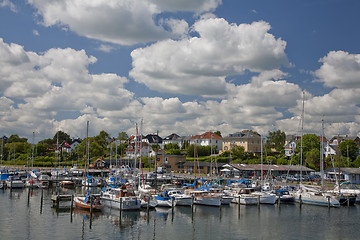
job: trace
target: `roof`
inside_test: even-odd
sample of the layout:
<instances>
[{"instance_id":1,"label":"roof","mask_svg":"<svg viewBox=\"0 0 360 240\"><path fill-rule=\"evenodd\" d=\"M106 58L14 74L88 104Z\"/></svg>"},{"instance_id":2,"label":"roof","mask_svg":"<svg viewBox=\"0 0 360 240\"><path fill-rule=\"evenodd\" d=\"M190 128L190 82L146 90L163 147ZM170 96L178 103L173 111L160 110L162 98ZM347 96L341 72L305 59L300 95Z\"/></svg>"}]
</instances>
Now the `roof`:
<instances>
[{"instance_id":1,"label":"roof","mask_svg":"<svg viewBox=\"0 0 360 240\"><path fill-rule=\"evenodd\" d=\"M239 170L247 171L251 170L254 171L261 171L261 167L263 171L273 170L271 171L299 171L301 170L305 172L315 172L315 170L308 168L304 166L294 165L271 165L263 164L262 168L261 165L262 164L230 164L230 165Z\"/></svg>"},{"instance_id":2,"label":"roof","mask_svg":"<svg viewBox=\"0 0 360 240\"><path fill-rule=\"evenodd\" d=\"M143 139L147 139L150 144L162 143L163 139L159 136L154 134L149 134L144 137L143 138Z\"/></svg>"},{"instance_id":3,"label":"roof","mask_svg":"<svg viewBox=\"0 0 360 240\"><path fill-rule=\"evenodd\" d=\"M348 174L360 174L360 168L340 168L340 171L343 172L347 173ZM336 172L336 173L338 172L338 168L332 168L325 171L326 172Z\"/></svg>"},{"instance_id":4,"label":"roof","mask_svg":"<svg viewBox=\"0 0 360 240\"><path fill-rule=\"evenodd\" d=\"M243 138L247 139L250 138L258 138L262 137L258 134L252 131L248 130L245 130L241 132L232 133L234 134L229 134L227 138L226 136L226 139Z\"/></svg>"},{"instance_id":5,"label":"roof","mask_svg":"<svg viewBox=\"0 0 360 240\"><path fill-rule=\"evenodd\" d=\"M209 166L209 167L211 166L211 162L196 162L196 167L203 166L201 167L206 166L204 167ZM184 165L185 166L189 167L193 167L194 166L194 162L186 161ZM213 167L221 167L226 163L217 163L213 162L212 165L213 163Z\"/></svg>"},{"instance_id":6,"label":"roof","mask_svg":"<svg viewBox=\"0 0 360 240\"><path fill-rule=\"evenodd\" d=\"M223 138L215 133L211 132L206 132L200 135L196 135L190 138L191 139L221 139Z\"/></svg>"},{"instance_id":7,"label":"roof","mask_svg":"<svg viewBox=\"0 0 360 240\"><path fill-rule=\"evenodd\" d=\"M164 138L163 140L176 140L182 138L180 136L174 133Z\"/></svg>"}]
</instances>

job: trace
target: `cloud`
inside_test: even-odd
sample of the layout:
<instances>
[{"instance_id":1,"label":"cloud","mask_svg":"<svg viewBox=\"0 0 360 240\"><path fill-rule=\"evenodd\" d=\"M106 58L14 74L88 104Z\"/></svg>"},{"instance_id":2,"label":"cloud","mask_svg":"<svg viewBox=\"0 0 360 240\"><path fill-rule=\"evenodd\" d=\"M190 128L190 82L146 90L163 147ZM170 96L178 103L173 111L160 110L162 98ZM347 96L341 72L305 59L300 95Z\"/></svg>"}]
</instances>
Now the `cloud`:
<instances>
[{"instance_id":1,"label":"cloud","mask_svg":"<svg viewBox=\"0 0 360 240\"><path fill-rule=\"evenodd\" d=\"M5 8L5 7L9 7L11 11L16 13L17 11L18 13L18 10L15 4L13 3L9 0L4 0L0 1L0 7Z\"/></svg>"},{"instance_id":2,"label":"cloud","mask_svg":"<svg viewBox=\"0 0 360 240\"><path fill-rule=\"evenodd\" d=\"M328 55L319 60L324 64L315 72L315 75L318 79L318 81L323 82L325 86L330 87L335 87L345 89L360 88L360 54L352 54L342 51L330 51Z\"/></svg>"},{"instance_id":3,"label":"cloud","mask_svg":"<svg viewBox=\"0 0 360 240\"><path fill-rule=\"evenodd\" d=\"M151 0L149 1L157 5L161 10L161 11L174 12L183 11L199 13L214 11L221 3L222 5L222 0L199 0L195 1L191 0Z\"/></svg>"},{"instance_id":4,"label":"cloud","mask_svg":"<svg viewBox=\"0 0 360 240\"><path fill-rule=\"evenodd\" d=\"M182 94L208 96L223 96L226 92L227 85L225 79L227 76L239 74L243 74L245 70L256 72L260 72L274 69L289 64L285 52L286 43L282 39L277 39L272 35L268 33L270 26L267 22L255 22L251 24L230 24L223 19L217 18L208 18L197 21L192 27L193 31L199 34L199 37L192 37L179 40L164 40L147 47L135 49L131 54L133 61L133 68L130 72L130 76L136 81L144 84L151 89L161 92L168 92L178 94Z\"/></svg>"},{"instance_id":5,"label":"cloud","mask_svg":"<svg viewBox=\"0 0 360 240\"><path fill-rule=\"evenodd\" d=\"M56 26L68 28L80 35L90 38L107 42L123 45L132 45L162 40L169 38L180 38L186 31L187 24L184 20L172 19L165 20L157 16L164 11L169 12L188 11L198 13L214 10L221 2L221 0L204 0L196 1L182 0L172 1L150 0L121 0L113 1L103 0L93 1L71 0L28 0L28 3L32 5L37 11L37 15L41 17L41 23L46 26Z\"/></svg>"},{"instance_id":6,"label":"cloud","mask_svg":"<svg viewBox=\"0 0 360 240\"><path fill-rule=\"evenodd\" d=\"M1 95L0 108L4 114L0 116L2 124L0 128L2 132L6 132L10 129L18 129L19 133L28 134L36 129L43 132L52 129L58 129L62 124L61 115L72 113L72 120L83 121L87 118L98 119L108 119L100 113L112 110L120 110L131 104L134 95L123 87L128 82L127 78L108 73L98 74L89 74L87 67L98 59L87 55L84 50L64 49L51 49L41 54L25 51L22 46L15 44L6 44L0 38L0 53L2 57L0 61L0 77ZM80 124L67 125L65 129L78 134L79 129L74 128ZM84 110L92 108L92 112ZM22 126L26 126L26 128L19 130Z\"/></svg>"},{"instance_id":7,"label":"cloud","mask_svg":"<svg viewBox=\"0 0 360 240\"><path fill-rule=\"evenodd\" d=\"M103 52L107 52L108 53L114 50L115 49L117 48L111 45L106 44L102 44L98 47L98 51L99 50Z\"/></svg>"},{"instance_id":8,"label":"cloud","mask_svg":"<svg viewBox=\"0 0 360 240\"><path fill-rule=\"evenodd\" d=\"M40 36L39 32L38 31L34 29L33 32L34 35L36 36Z\"/></svg>"}]
</instances>

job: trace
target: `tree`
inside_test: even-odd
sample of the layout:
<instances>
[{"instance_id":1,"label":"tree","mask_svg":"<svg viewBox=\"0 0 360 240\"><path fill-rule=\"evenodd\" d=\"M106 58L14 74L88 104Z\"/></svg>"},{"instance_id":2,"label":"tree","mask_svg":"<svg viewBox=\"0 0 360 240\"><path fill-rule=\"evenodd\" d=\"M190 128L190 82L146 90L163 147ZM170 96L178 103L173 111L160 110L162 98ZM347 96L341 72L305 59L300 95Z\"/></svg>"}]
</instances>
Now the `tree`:
<instances>
[{"instance_id":1,"label":"tree","mask_svg":"<svg viewBox=\"0 0 360 240\"><path fill-rule=\"evenodd\" d=\"M280 130L279 130L271 132L269 131L267 139L265 146L267 152L271 152L271 149L275 149L278 152L282 152L284 149L285 142L286 138L286 134Z\"/></svg>"},{"instance_id":2,"label":"tree","mask_svg":"<svg viewBox=\"0 0 360 240\"><path fill-rule=\"evenodd\" d=\"M220 131L218 130L214 132L216 134L221 137L222 136Z\"/></svg>"},{"instance_id":3,"label":"tree","mask_svg":"<svg viewBox=\"0 0 360 240\"><path fill-rule=\"evenodd\" d=\"M305 161L308 165L309 167L314 169L318 171L320 167L320 150L315 148L311 149L311 150L306 152L305 157Z\"/></svg>"},{"instance_id":4,"label":"tree","mask_svg":"<svg viewBox=\"0 0 360 240\"><path fill-rule=\"evenodd\" d=\"M27 139L25 138L20 138L17 134L13 134L15 135L12 135L8 138L7 143L22 142L27 142Z\"/></svg>"},{"instance_id":5,"label":"tree","mask_svg":"<svg viewBox=\"0 0 360 240\"><path fill-rule=\"evenodd\" d=\"M52 142L53 140L53 144L56 144L58 142L60 144L64 141L69 142L71 140L70 135L69 135L66 133L62 131L58 131L54 136Z\"/></svg>"},{"instance_id":6,"label":"tree","mask_svg":"<svg viewBox=\"0 0 360 240\"><path fill-rule=\"evenodd\" d=\"M359 147L355 141L351 140L345 140L340 143L340 151L342 156L347 157L348 157L353 161L356 159L359 154Z\"/></svg>"},{"instance_id":7,"label":"tree","mask_svg":"<svg viewBox=\"0 0 360 240\"><path fill-rule=\"evenodd\" d=\"M231 150L232 160L238 159L242 159L241 160L245 159L245 148L242 146L233 146Z\"/></svg>"},{"instance_id":8,"label":"tree","mask_svg":"<svg viewBox=\"0 0 360 240\"><path fill-rule=\"evenodd\" d=\"M106 148L107 145L109 140L111 139L110 134L105 131L102 130L99 134L100 135L95 136L95 141L99 144L104 148Z\"/></svg>"},{"instance_id":9,"label":"tree","mask_svg":"<svg viewBox=\"0 0 360 240\"><path fill-rule=\"evenodd\" d=\"M117 139L120 140L127 140L129 137L127 133L125 132L120 132L118 135Z\"/></svg>"}]
</instances>

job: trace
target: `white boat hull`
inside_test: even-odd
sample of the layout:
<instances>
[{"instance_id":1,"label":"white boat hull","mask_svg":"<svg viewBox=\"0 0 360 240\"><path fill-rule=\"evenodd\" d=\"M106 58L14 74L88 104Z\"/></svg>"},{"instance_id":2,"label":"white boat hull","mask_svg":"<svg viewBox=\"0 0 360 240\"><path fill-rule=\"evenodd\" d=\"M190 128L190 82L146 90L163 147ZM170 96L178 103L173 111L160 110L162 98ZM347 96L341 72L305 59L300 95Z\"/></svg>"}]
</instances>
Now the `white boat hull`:
<instances>
[{"instance_id":1,"label":"white boat hull","mask_svg":"<svg viewBox=\"0 0 360 240\"><path fill-rule=\"evenodd\" d=\"M141 206L141 201L139 198L135 197L120 197L116 198L106 197L102 196L101 199L104 205L105 206L110 208L117 209L119 210L121 205L121 210L125 211L128 210L139 210Z\"/></svg>"},{"instance_id":2,"label":"white boat hull","mask_svg":"<svg viewBox=\"0 0 360 240\"><path fill-rule=\"evenodd\" d=\"M199 197L194 197L194 204L202 205L213 206L220 206L221 204L221 197L219 196L197 196Z\"/></svg>"}]
</instances>

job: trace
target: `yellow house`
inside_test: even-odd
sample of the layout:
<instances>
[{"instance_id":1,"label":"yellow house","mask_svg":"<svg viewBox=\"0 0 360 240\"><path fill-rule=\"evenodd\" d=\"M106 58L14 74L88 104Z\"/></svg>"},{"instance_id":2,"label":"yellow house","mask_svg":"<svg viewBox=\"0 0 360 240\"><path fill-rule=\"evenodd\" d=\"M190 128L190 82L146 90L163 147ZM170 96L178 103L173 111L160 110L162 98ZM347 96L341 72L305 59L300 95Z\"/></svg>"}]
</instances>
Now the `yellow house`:
<instances>
[{"instance_id":1,"label":"yellow house","mask_svg":"<svg viewBox=\"0 0 360 240\"><path fill-rule=\"evenodd\" d=\"M243 130L245 131L235 133L223 138L223 146L222 151L228 151L235 146L240 146L244 147L246 153L247 152L253 153L258 155L261 151L261 136L258 134L252 131L248 130Z\"/></svg>"}]
</instances>

